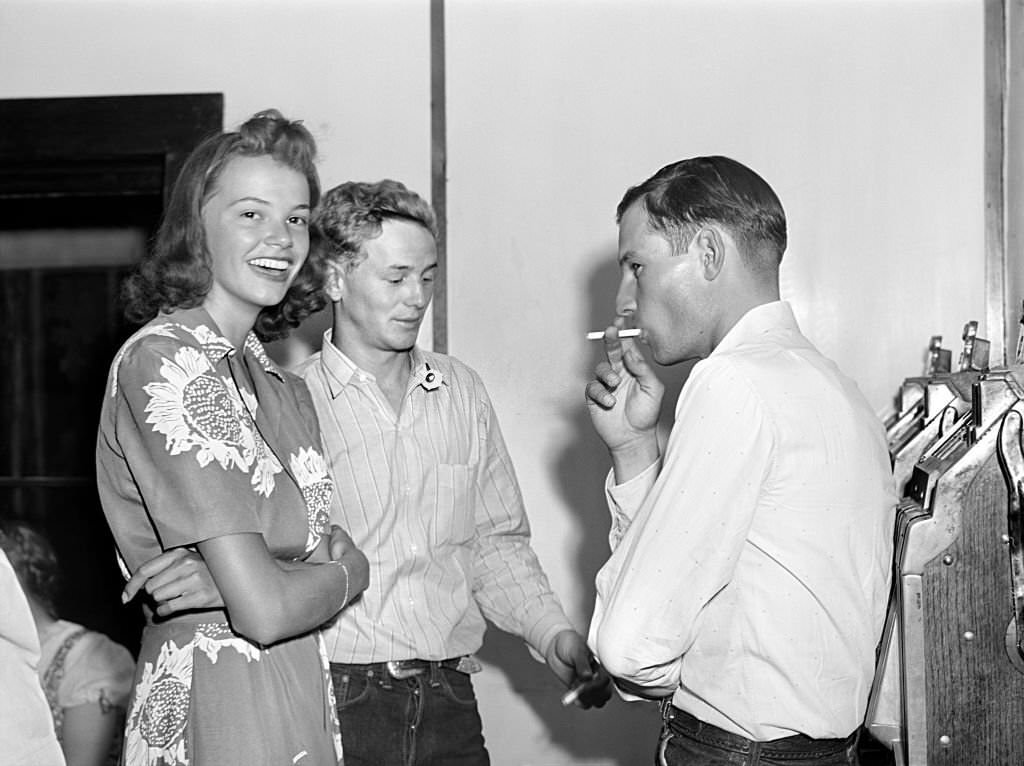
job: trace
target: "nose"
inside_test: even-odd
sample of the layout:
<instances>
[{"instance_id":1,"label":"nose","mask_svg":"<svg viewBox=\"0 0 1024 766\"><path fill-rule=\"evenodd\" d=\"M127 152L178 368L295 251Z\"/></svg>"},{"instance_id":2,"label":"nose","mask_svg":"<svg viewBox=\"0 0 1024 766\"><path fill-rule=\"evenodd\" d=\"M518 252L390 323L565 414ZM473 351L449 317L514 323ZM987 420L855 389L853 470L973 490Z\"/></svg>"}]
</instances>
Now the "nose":
<instances>
[{"instance_id":1,"label":"nose","mask_svg":"<svg viewBox=\"0 0 1024 766\"><path fill-rule=\"evenodd\" d=\"M424 308L429 302L432 295L432 290L421 279L409 279L406 296L406 301L408 305L418 308Z\"/></svg>"},{"instance_id":2,"label":"nose","mask_svg":"<svg viewBox=\"0 0 1024 766\"><path fill-rule=\"evenodd\" d=\"M265 240L269 244L284 248L291 247L293 243L292 232L287 220L286 221L271 222Z\"/></svg>"},{"instance_id":3,"label":"nose","mask_svg":"<svg viewBox=\"0 0 1024 766\"><path fill-rule=\"evenodd\" d=\"M621 280L616 296L616 315L622 317L630 317L635 313L636 307L636 294L635 281L630 274L624 274Z\"/></svg>"}]
</instances>

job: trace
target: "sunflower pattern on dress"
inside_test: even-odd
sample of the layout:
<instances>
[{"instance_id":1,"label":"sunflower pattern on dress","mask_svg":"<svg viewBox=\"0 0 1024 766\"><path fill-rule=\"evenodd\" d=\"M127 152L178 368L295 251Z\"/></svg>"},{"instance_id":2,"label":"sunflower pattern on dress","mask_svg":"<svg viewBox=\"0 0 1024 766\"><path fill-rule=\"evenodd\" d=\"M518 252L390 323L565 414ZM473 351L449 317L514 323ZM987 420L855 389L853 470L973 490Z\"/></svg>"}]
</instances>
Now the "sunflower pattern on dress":
<instances>
[{"instance_id":1,"label":"sunflower pattern on dress","mask_svg":"<svg viewBox=\"0 0 1024 766\"><path fill-rule=\"evenodd\" d=\"M305 500L310 531L310 537L307 541L307 548L310 552L315 548L321 533L314 533L314 530L326 530L328 526L330 506L333 489L333 482L329 477L326 461L320 453L311 449L300 449L298 455L290 455L290 466Z\"/></svg>"},{"instance_id":2,"label":"sunflower pattern on dress","mask_svg":"<svg viewBox=\"0 0 1024 766\"><path fill-rule=\"evenodd\" d=\"M291 398L282 398L276 407L287 401L288 409L263 415L257 395L246 386L225 359L235 353L248 354L280 384L288 381L267 356L253 333L247 337L244 350L237 350L225 339L204 324L190 325L168 321L152 323L131 337L113 361L109 394L117 396L119 368L132 344L151 335L182 341L151 345L146 370L156 369L155 377L133 378L132 387L141 384L144 420L137 418L138 428L148 427L161 440L167 455L179 461L189 456L203 473L210 470L246 475L256 508L273 495L286 471L294 482L272 506L280 514L298 506L299 494L306 507L302 538L288 538L303 549L300 559L314 550L327 529L334 486L322 453L312 443L317 431L291 430L288 439L275 438L281 461L262 436L259 421L273 434L277 416L302 420ZM224 650L243 659L243 665L264 664L272 655L281 661L281 645L266 649L233 632L226 622L194 622L190 625L166 626L141 660L133 702L126 722L125 763L134 766L189 766L192 757L189 730L194 721L193 681L195 672L214 673L220 678ZM341 743L323 638L318 634L300 640L310 641L329 705L325 715L335 754L341 759ZM309 440L304 444L294 438L303 434ZM234 659L232 673L242 672ZM268 391L262 383L255 390ZM209 512L217 513L215 501Z\"/></svg>"},{"instance_id":3,"label":"sunflower pattern on dress","mask_svg":"<svg viewBox=\"0 0 1024 766\"><path fill-rule=\"evenodd\" d=\"M168 453L175 455L197 448L195 458L203 468L214 460L224 470L235 469L251 473L251 485L258 494L268 497L274 489L275 475L283 469L254 426L253 417L258 406L254 396L243 388L238 388L232 380L218 377L207 355L192 347L182 347L175 352L173 359L164 359L159 373L163 379L142 387L151 398L144 411L148 414L146 421L155 431L165 435Z\"/></svg>"},{"instance_id":4,"label":"sunflower pattern on dress","mask_svg":"<svg viewBox=\"0 0 1024 766\"><path fill-rule=\"evenodd\" d=\"M189 763L184 734L187 724L193 665L192 658L193 646L192 641L179 648L173 640L162 644L156 664L147 662L143 665L142 674L135 691L136 698L126 723L125 752L125 763L134 765L177 764L185 766Z\"/></svg>"}]
</instances>

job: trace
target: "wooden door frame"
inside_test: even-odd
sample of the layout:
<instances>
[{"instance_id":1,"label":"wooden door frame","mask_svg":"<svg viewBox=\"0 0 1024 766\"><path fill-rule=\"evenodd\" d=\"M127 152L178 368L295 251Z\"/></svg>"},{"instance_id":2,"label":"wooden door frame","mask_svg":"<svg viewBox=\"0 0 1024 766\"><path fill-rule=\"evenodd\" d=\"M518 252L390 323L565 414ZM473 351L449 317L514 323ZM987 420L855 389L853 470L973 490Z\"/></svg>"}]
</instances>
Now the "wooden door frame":
<instances>
[{"instance_id":1,"label":"wooden door frame","mask_svg":"<svg viewBox=\"0 0 1024 766\"><path fill-rule=\"evenodd\" d=\"M984 10L985 46L985 132L984 149L985 245L985 286L987 333L992 343L991 356L993 366L1015 363L1024 297L1024 0L985 0Z\"/></svg>"}]
</instances>

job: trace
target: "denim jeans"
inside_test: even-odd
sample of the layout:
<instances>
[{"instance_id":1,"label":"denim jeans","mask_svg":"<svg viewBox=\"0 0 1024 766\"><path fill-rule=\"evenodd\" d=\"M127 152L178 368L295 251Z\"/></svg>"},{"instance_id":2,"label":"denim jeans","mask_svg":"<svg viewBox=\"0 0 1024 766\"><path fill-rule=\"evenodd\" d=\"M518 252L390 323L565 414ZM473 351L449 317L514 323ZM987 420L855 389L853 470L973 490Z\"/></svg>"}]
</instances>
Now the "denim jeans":
<instances>
[{"instance_id":1,"label":"denim jeans","mask_svg":"<svg viewBox=\"0 0 1024 766\"><path fill-rule=\"evenodd\" d=\"M656 763L660 766L761 766L789 764L804 766L858 766L856 733L845 739L833 739L817 740L801 735L765 742L756 742L703 722L671 705L665 705L663 709L663 725Z\"/></svg>"},{"instance_id":2,"label":"denim jeans","mask_svg":"<svg viewBox=\"0 0 1024 766\"><path fill-rule=\"evenodd\" d=\"M341 729L346 766L489 766L476 699L469 674L432 665L426 672L404 679L393 678L381 663L370 665L348 665L331 663L331 668Z\"/></svg>"}]
</instances>

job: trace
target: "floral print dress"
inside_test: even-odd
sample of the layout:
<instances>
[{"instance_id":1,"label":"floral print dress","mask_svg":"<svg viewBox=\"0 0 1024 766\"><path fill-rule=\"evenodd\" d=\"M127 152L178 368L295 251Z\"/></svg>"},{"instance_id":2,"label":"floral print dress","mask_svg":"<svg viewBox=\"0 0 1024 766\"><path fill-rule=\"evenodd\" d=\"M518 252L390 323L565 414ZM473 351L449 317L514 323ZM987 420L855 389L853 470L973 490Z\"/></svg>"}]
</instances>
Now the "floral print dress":
<instances>
[{"instance_id":1,"label":"floral print dress","mask_svg":"<svg viewBox=\"0 0 1024 766\"><path fill-rule=\"evenodd\" d=\"M308 557L327 529L334 488L321 451L319 430L308 390L299 378L276 368L253 333L238 350L222 336L209 314L200 307L158 316L126 342L112 364L103 405L97 447L97 480L102 504L124 566L131 571L161 552L226 534L261 533L272 555L284 561ZM326 654L318 631L264 648L233 632L223 611L194 612L162 619L148 612L126 724L123 762L129 766L252 764L313 766L341 763L341 745Z\"/></svg>"}]
</instances>

